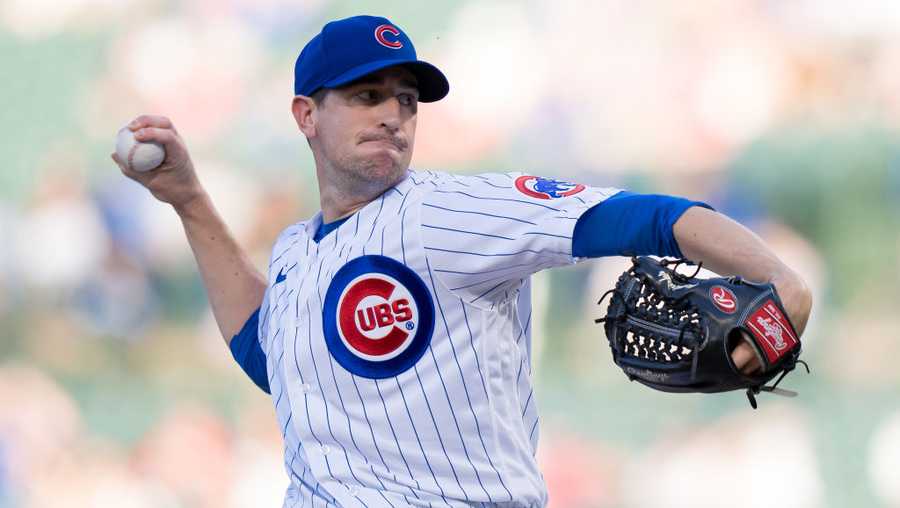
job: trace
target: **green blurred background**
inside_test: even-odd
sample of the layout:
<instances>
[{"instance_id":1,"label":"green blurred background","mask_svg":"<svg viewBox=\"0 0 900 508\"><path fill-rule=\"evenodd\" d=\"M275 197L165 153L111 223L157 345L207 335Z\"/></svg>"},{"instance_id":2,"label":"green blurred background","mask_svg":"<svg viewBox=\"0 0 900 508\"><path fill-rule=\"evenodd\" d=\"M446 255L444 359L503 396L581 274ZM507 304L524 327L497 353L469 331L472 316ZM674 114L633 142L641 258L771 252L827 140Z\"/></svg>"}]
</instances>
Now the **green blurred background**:
<instances>
[{"instance_id":1,"label":"green blurred background","mask_svg":"<svg viewBox=\"0 0 900 508\"><path fill-rule=\"evenodd\" d=\"M198 0L193 2L109 0L1 0L0 5L0 228L4 239L0 254L0 507L279 507L287 481L271 401L241 374L219 336L176 214L121 175L109 158L116 129L141 112L168 115L187 142L202 179L239 240L262 268L278 231L319 208L311 157L290 116L293 62L302 45L329 19L362 13L386 15L409 33L422 57L440 66L452 83L447 100L421 107L414 168L463 172L522 170L597 185L680 195L708 202L756 231L811 283L816 302L803 346L813 374L795 372L783 384L802 393L795 400L763 395L760 410L752 411L741 393L707 396L661 394L628 382L611 361L594 300L628 263L622 259L597 260L535 276L537 383L542 419L540 458L554 507L900 507L900 311L900 72L900 12L891 0L839 1L458 1Z\"/></svg>"}]
</instances>

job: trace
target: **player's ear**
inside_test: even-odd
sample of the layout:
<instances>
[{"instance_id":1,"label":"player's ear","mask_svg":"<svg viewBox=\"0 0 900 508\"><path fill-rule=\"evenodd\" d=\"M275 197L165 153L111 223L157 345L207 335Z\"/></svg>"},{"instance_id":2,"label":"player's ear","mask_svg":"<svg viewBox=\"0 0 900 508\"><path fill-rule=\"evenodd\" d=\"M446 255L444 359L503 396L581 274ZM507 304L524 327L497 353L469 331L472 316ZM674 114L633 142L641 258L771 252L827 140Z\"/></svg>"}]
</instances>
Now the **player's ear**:
<instances>
[{"instance_id":1,"label":"player's ear","mask_svg":"<svg viewBox=\"0 0 900 508\"><path fill-rule=\"evenodd\" d=\"M300 131L308 138L315 137L316 131L316 115L317 105L311 97L300 95L294 97L292 104L292 113Z\"/></svg>"}]
</instances>

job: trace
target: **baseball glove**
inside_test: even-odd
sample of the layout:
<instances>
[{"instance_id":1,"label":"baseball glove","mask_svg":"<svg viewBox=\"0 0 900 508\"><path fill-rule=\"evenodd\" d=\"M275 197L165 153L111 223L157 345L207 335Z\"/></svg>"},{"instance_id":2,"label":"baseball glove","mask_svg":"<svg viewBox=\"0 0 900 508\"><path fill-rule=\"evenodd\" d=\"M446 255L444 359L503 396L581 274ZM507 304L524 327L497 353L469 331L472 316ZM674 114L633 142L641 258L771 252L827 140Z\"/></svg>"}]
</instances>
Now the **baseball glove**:
<instances>
[{"instance_id":1,"label":"baseball glove","mask_svg":"<svg viewBox=\"0 0 900 508\"><path fill-rule=\"evenodd\" d=\"M606 316L595 321L604 325L614 361L629 378L655 389L668 392L698 392L709 393L745 389L752 408L757 408L755 396L763 390L793 397L796 393L776 388L779 382L800 363L808 370L808 366L799 359L801 343L773 285L752 283L737 277L698 279L695 274L689 276L676 272L679 264L692 264L684 260L657 260L647 257L632 258L633 265L620 276L615 287L603 295L598 304L612 294ZM732 361L731 352L740 340L749 340L763 367L751 375L741 374ZM765 385L780 373L773 385Z\"/></svg>"}]
</instances>

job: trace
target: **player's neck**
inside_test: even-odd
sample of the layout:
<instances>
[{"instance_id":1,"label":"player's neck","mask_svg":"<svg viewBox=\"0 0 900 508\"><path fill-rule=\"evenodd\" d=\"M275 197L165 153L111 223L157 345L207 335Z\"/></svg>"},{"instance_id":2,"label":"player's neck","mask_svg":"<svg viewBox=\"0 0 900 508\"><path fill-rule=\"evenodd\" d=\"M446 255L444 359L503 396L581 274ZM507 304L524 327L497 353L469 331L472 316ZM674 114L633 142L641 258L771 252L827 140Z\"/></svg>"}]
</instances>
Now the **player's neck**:
<instances>
[{"instance_id":1,"label":"player's neck","mask_svg":"<svg viewBox=\"0 0 900 508\"><path fill-rule=\"evenodd\" d=\"M335 205L329 206L323 198L321 206L322 212L322 222L327 224L351 215L366 205L369 201L353 204L343 205L345 206Z\"/></svg>"},{"instance_id":2,"label":"player's neck","mask_svg":"<svg viewBox=\"0 0 900 508\"><path fill-rule=\"evenodd\" d=\"M401 181L407 176L408 172L404 171L396 181L388 182L348 182L331 172L317 171L323 223L329 223L351 215L377 198L386 191ZM334 181L337 177L340 181Z\"/></svg>"}]
</instances>

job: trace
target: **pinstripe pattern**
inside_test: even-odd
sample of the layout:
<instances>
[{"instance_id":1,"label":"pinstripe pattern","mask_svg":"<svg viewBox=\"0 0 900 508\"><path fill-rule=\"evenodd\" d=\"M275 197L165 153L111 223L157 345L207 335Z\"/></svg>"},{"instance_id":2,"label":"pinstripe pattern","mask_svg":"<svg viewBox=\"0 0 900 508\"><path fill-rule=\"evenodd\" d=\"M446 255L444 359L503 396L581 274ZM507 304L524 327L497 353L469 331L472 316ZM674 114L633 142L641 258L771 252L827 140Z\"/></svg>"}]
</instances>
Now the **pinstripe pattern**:
<instances>
[{"instance_id":1,"label":"pinstripe pattern","mask_svg":"<svg viewBox=\"0 0 900 508\"><path fill-rule=\"evenodd\" d=\"M615 190L589 188L575 196L542 202L519 193L512 184L516 174L492 174L469 177L419 171L371 202L319 243L310 240L321 222L321 214L287 228L274 244L269 270L269 283L260 313L259 338L266 356L271 393L285 445L284 463L290 480L283 505L287 507L542 506L546 503L546 489L534 458L538 436L538 416L531 383L531 308L529 275L543 268L570 264L573 221L590 206L614 194ZM347 262L363 255L383 255L402 262L421 277L435 306L435 325L430 344L416 364L392 378L375 379L350 373L330 353L323 336L323 300L333 277ZM286 278L276 283L279 272Z\"/></svg>"}]
</instances>

